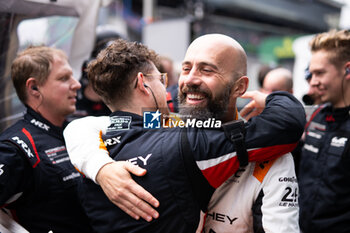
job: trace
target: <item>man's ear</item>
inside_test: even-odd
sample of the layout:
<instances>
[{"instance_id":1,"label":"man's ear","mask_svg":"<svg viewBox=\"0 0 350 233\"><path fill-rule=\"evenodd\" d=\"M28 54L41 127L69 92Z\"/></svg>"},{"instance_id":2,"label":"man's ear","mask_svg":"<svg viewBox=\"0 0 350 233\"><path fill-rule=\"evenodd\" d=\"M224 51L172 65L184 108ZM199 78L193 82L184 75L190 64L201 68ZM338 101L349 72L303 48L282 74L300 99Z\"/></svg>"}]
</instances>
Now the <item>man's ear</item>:
<instances>
[{"instance_id":1,"label":"man's ear","mask_svg":"<svg viewBox=\"0 0 350 233\"><path fill-rule=\"evenodd\" d=\"M345 79L346 79L350 80L350 61L348 62L346 62L345 65Z\"/></svg>"},{"instance_id":2,"label":"man's ear","mask_svg":"<svg viewBox=\"0 0 350 233\"><path fill-rule=\"evenodd\" d=\"M245 93L247 89L249 84L249 80L247 76L243 76L239 78L235 83L233 89L234 95L236 98L241 96Z\"/></svg>"},{"instance_id":3,"label":"man's ear","mask_svg":"<svg viewBox=\"0 0 350 233\"><path fill-rule=\"evenodd\" d=\"M26 87L27 93L36 97L40 96L40 92L38 88L38 84L35 78L33 77L29 77L31 78L27 79L26 83Z\"/></svg>"},{"instance_id":4,"label":"man's ear","mask_svg":"<svg viewBox=\"0 0 350 233\"><path fill-rule=\"evenodd\" d=\"M141 92L149 94L148 86L144 83L144 76L142 72L139 72L137 75L136 79L138 79L135 82L135 88L138 88Z\"/></svg>"}]
</instances>

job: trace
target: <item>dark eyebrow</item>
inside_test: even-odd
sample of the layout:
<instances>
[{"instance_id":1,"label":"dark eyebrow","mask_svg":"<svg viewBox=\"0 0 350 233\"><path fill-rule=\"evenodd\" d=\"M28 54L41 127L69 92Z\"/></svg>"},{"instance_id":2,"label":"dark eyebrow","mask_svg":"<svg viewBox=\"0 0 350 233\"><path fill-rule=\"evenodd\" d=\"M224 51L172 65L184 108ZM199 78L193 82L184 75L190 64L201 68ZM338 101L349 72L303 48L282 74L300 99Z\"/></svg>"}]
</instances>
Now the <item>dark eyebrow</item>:
<instances>
[{"instance_id":1,"label":"dark eyebrow","mask_svg":"<svg viewBox=\"0 0 350 233\"><path fill-rule=\"evenodd\" d=\"M218 70L217 66L211 63L204 62L200 62L199 65L200 66L208 66L216 70Z\"/></svg>"},{"instance_id":2,"label":"dark eyebrow","mask_svg":"<svg viewBox=\"0 0 350 233\"><path fill-rule=\"evenodd\" d=\"M201 62L197 65L199 66L203 67L201 66L207 66L211 67L216 70L218 70L217 66L211 63L203 62ZM182 63L182 67L184 65L191 65L191 62L187 61L186 61Z\"/></svg>"},{"instance_id":3,"label":"dark eyebrow","mask_svg":"<svg viewBox=\"0 0 350 233\"><path fill-rule=\"evenodd\" d=\"M182 63L182 67L184 65L191 65L191 62L187 61L186 61Z\"/></svg>"}]
</instances>

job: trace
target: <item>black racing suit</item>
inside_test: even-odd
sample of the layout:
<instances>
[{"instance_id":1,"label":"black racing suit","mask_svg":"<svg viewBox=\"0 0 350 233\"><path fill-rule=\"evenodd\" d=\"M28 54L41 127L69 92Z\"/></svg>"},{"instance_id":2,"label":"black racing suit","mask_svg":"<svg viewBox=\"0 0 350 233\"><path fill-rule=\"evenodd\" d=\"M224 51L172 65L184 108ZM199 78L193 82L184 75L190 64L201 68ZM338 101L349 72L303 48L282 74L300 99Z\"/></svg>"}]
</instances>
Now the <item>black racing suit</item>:
<instances>
[{"instance_id":1,"label":"black racing suit","mask_svg":"<svg viewBox=\"0 0 350 233\"><path fill-rule=\"evenodd\" d=\"M39 233L37 232L47 233L51 231L55 233L65 233L70 232L74 233L92 232L87 218L79 202L77 194L77 188L78 182L81 182L81 177L70 162L66 149L63 136L62 129L51 124L37 113L28 107L24 118L3 132L0 137L0 206L5 207L11 211L15 219L25 228L30 232Z\"/></svg>"},{"instance_id":2,"label":"black racing suit","mask_svg":"<svg viewBox=\"0 0 350 233\"><path fill-rule=\"evenodd\" d=\"M334 109L328 104L326 104L317 109L310 122L308 122L305 134L305 142L302 151L299 170L299 179L300 195L299 199L300 207L300 227L304 233L318 232L316 233L329 232L346 233L350 232L350 145L349 141L350 137L350 107Z\"/></svg>"},{"instance_id":3,"label":"black racing suit","mask_svg":"<svg viewBox=\"0 0 350 233\"><path fill-rule=\"evenodd\" d=\"M236 172L239 166L235 145L226 137L222 129L180 128L147 130L143 128L143 122L141 116L126 112L113 112L110 117L112 122L117 122L109 127L104 139L111 156L116 160L127 160L148 170L144 177L133 177L135 181L145 188L160 201L159 211L160 217L149 223L143 220L134 220L108 200L101 188L89 179L84 179L81 191L82 202L95 230L102 233L111 232L168 232L184 233L195 232L199 222L199 213L201 208L204 212L215 189ZM286 93L277 93L268 96L266 108L262 114L248 122L246 126L245 145L248 152L249 161L262 161L275 158L291 151L302 134L305 121L305 114L302 106L295 98ZM240 135L225 130L228 137Z\"/></svg>"}]
</instances>

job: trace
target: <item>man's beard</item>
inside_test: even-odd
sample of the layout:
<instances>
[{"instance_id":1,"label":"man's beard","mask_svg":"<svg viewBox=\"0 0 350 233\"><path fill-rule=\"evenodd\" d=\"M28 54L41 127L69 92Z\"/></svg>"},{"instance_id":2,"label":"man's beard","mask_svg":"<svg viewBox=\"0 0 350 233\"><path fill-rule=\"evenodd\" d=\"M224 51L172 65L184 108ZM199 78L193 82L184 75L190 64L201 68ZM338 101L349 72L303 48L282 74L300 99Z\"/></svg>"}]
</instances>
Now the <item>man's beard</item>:
<instances>
[{"instance_id":1,"label":"man's beard","mask_svg":"<svg viewBox=\"0 0 350 233\"><path fill-rule=\"evenodd\" d=\"M225 88L221 94L214 98L209 90L201 90L198 86L194 87L184 86L181 92L180 90L178 94L179 106L179 111L180 117L184 120L189 119L206 120L210 118L221 119L224 117L228 110L228 107L233 84L228 84ZM186 103L186 96L188 95L183 92L187 93L191 92L204 94L207 100L207 106L196 106L190 105Z\"/></svg>"}]
</instances>

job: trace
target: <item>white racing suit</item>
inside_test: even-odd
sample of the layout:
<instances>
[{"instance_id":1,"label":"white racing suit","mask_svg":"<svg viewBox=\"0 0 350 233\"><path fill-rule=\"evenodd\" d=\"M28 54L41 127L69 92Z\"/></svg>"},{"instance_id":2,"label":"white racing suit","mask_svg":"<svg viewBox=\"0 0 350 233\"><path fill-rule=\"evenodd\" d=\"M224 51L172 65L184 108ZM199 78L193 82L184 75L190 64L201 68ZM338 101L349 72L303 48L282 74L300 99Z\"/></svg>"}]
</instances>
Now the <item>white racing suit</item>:
<instances>
[{"instance_id":1,"label":"white racing suit","mask_svg":"<svg viewBox=\"0 0 350 233\"><path fill-rule=\"evenodd\" d=\"M289 153L281 157L274 160L261 163L256 162L250 163L245 167L241 168L229 179L215 191L210 201L207 214L205 216L203 233L246 233L255 232L292 233L300 232L298 222L299 209L298 204L298 186L294 168L293 156Z\"/></svg>"}]
</instances>

